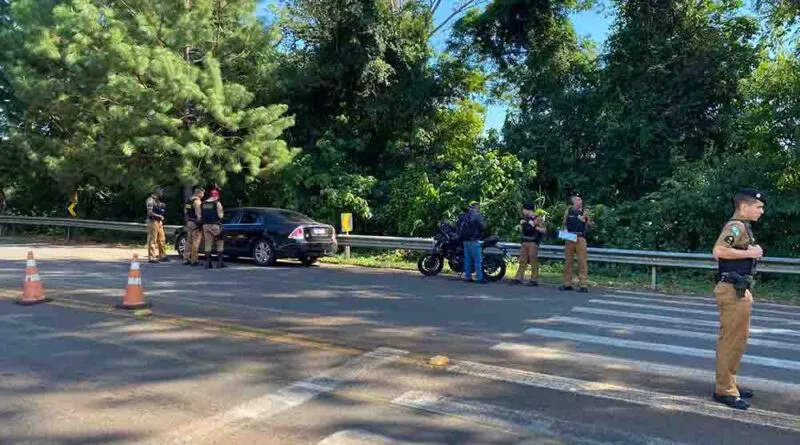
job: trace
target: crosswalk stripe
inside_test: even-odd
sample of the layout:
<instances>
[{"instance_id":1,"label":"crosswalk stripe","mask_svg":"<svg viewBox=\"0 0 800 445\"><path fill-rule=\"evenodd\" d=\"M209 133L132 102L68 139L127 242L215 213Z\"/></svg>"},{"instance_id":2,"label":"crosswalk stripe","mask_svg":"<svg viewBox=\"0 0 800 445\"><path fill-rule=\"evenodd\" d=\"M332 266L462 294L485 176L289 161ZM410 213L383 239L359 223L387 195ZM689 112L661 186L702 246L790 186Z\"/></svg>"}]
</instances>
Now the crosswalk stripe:
<instances>
[{"instance_id":1,"label":"crosswalk stripe","mask_svg":"<svg viewBox=\"0 0 800 445\"><path fill-rule=\"evenodd\" d=\"M590 335L536 328L527 328L525 334L588 343L631 349L662 352L672 354L705 358L715 358L717 353L713 350L708 350L690 347L638 341ZM761 366L800 371L800 362L761 356L746 355L742 358L742 362Z\"/></svg>"},{"instance_id":2,"label":"crosswalk stripe","mask_svg":"<svg viewBox=\"0 0 800 445\"><path fill-rule=\"evenodd\" d=\"M323 439L317 445L412 445L411 442L403 442L384 436L357 429L350 429L337 432ZM425 443L414 441L413 445L425 445Z\"/></svg>"},{"instance_id":3,"label":"crosswalk stripe","mask_svg":"<svg viewBox=\"0 0 800 445\"><path fill-rule=\"evenodd\" d=\"M800 431L800 417L787 414L753 408L746 411L735 410L718 403L690 397L670 395L646 390L545 374L466 361L462 361L446 368L451 372L515 384L536 387L625 402L662 410L684 412L793 431Z\"/></svg>"},{"instance_id":4,"label":"crosswalk stripe","mask_svg":"<svg viewBox=\"0 0 800 445\"><path fill-rule=\"evenodd\" d=\"M463 419L467 421L486 424L512 432L529 433L550 436L551 440L537 438L536 444L556 444L575 443L589 445L606 445L623 443L631 445L678 445L680 443L650 436L639 435L605 427L600 424L570 421L550 417L535 411L510 409L501 406L440 395L435 393L411 390L404 393L393 400L394 404L411 408Z\"/></svg>"},{"instance_id":5,"label":"crosswalk stripe","mask_svg":"<svg viewBox=\"0 0 800 445\"><path fill-rule=\"evenodd\" d=\"M677 378L701 382L714 382L716 376L713 368L709 370L614 357L588 353L565 351L531 344L509 343L504 342L491 347L490 350L511 352L520 354L527 358L547 360L563 360L572 363L589 367L601 367L605 368L635 371L662 377ZM757 390L761 390L778 393L792 393L800 391L800 385L793 383L776 380L755 377L744 374L740 374L736 377L747 382L747 386Z\"/></svg>"},{"instance_id":6,"label":"crosswalk stripe","mask_svg":"<svg viewBox=\"0 0 800 445\"><path fill-rule=\"evenodd\" d=\"M705 303L689 302L669 300L659 300L657 302L661 304L678 305L699 307L718 308L717 304L713 303ZM755 303L753 306L753 314L757 313L772 314L786 316L796 316L800 317L800 313L775 310L771 309L763 309L759 303ZM652 299L634 296L611 295L607 295L608 298L647 302L656 302L656 301Z\"/></svg>"},{"instance_id":7,"label":"crosswalk stripe","mask_svg":"<svg viewBox=\"0 0 800 445\"><path fill-rule=\"evenodd\" d=\"M678 308L656 305L625 302L593 299L588 301L591 303L615 306L619 306L646 309L680 313L687 314L706 315L719 317L719 311L709 311L696 309ZM789 320L782 318L759 316L753 315L750 320L753 320L785 324L800 326L800 320Z\"/></svg>"},{"instance_id":8,"label":"crosswalk stripe","mask_svg":"<svg viewBox=\"0 0 800 445\"><path fill-rule=\"evenodd\" d=\"M717 333L691 331L683 329L678 329L662 328L642 325L607 322L597 320L560 316L553 316L541 321L546 322L550 321L575 325L613 329L625 331L631 331L664 335L669 335L681 337L716 341L718 337ZM796 344L757 338L748 338L748 345L768 347L770 348L800 351L800 345Z\"/></svg>"},{"instance_id":9,"label":"crosswalk stripe","mask_svg":"<svg viewBox=\"0 0 800 445\"><path fill-rule=\"evenodd\" d=\"M681 325L688 325L719 328L719 321L702 320L674 317L612 310L583 307L574 307L570 311L580 313L638 319L652 321L673 323ZM800 331L781 328L764 328L751 326L750 331L750 335L775 334L800 337Z\"/></svg>"},{"instance_id":10,"label":"crosswalk stripe","mask_svg":"<svg viewBox=\"0 0 800 445\"><path fill-rule=\"evenodd\" d=\"M648 292L632 291L618 290L613 293L602 294L603 296L614 297L622 295L631 295L653 297L651 300L655 300L659 301L666 300L689 300L709 302L715 303L715 300L710 291L708 296L701 297L697 296L677 295L663 294ZM758 307L770 307L775 309L782 310L788 313L794 313L800 315L800 306L796 306L788 304L770 303L757 301Z\"/></svg>"}]
</instances>

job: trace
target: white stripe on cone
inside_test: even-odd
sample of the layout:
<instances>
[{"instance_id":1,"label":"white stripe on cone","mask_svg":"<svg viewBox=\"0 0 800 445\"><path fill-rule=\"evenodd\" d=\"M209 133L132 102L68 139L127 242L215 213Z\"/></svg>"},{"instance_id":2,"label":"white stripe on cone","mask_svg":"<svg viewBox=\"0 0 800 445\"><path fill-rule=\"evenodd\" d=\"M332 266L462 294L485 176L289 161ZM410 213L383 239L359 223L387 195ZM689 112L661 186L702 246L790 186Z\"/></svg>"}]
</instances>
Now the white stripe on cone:
<instances>
[{"instance_id":1,"label":"white stripe on cone","mask_svg":"<svg viewBox=\"0 0 800 445\"><path fill-rule=\"evenodd\" d=\"M128 285L140 285L142 284L141 279L142 278L129 278L128 281Z\"/></svg>"},{"instance_id":2,"label":"white stripe on cone","mask_svg":"<svg viewBox=\"0 0 800 445\"><path fill-rule=\"evenodd\" d=\"M139 263L137 262L133 262L131 265L131 270L139 270L140 268Z\"/></svg>"},{"instance_id":3,"label":"white stripe on cone","mask_svg":"<svg viewBox=\"0 0 800 445\"><path fill-rule=\"evenodd\" d=\"M32 259L26 261L26 266L29 267L36 267L36 261Z\"/></svg>"},{"instance_id":4,"label":"white stripe on cone","mask_svg":"<svg viewBox=\"0 0 800 445\"><path fill-rule=\"evenodd\" d=\"M26 281L40 281L40 275L38 274L35 274L31 275L26 275Z\"/></svg>"}]
</instances>

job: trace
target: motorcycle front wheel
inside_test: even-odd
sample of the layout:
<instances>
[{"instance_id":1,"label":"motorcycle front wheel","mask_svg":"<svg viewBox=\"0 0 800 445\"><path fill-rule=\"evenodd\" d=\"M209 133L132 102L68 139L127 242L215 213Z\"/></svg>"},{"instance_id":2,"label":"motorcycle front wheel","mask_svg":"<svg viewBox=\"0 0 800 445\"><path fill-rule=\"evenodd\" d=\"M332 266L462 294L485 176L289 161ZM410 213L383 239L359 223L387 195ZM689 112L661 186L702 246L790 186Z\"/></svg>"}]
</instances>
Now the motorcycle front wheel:
<instances>
[{"instance_id":1,"label":"motorcycle front wheel","mask_svg":"<svg viewBox=\"0 0 800 445\"><path fill-rule=\"evenodd\" d=\"M505 276L506 270L506 265L505 260L501 257L492 255L484 257L483 262L483 271L486 280L493 282L499 281Z\"/></svg>"},{"instance_id":2,"label":"motorcycle front wheel","mask_svg":"<svg viewBox=\"0 0 800 445\"><path fill-rule=\"evenodd\" d=\"M435 254L431 254L421 257L418 261L418 268L421 273L425 276L434 276L441 272L444 265L444 259L441 255Z\"/></svg>"}]
</instances>

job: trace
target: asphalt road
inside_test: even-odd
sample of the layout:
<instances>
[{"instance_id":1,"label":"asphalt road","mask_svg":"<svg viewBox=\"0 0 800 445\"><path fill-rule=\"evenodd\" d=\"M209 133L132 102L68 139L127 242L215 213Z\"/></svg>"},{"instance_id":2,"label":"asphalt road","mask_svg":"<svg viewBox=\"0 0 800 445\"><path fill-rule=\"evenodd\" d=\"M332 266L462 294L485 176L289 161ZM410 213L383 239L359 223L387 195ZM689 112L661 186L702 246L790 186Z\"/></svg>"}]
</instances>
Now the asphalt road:
<instances>
[{"instance_id":1,"label":"asphalt road","mask_svg":"<svg viewBox=\"0 0 800 445\"><path fill-rule=\"evenodd\" d=\"M263 269L241 260L227 269L208 271L173 263L141 266L145 295L153 305L153 316L140 317L113 308L124 295L131 250L34 246L40 271L51 304L26 307L10 304L20 293L28 245L0 245L0 307L0 444L348 444L800 444L800 308L756 303L750 344L740 371L740 383L756 391L751 411L735 411L712 401L714 354L718 318L713 299L593 289L587 294L503 284L466 284L449 277L424 278L417 273L328 266L305 268L290 263ZM424 364L432 355L447 355L452 363L438 368Z\"/></svg>"}]
</instances>

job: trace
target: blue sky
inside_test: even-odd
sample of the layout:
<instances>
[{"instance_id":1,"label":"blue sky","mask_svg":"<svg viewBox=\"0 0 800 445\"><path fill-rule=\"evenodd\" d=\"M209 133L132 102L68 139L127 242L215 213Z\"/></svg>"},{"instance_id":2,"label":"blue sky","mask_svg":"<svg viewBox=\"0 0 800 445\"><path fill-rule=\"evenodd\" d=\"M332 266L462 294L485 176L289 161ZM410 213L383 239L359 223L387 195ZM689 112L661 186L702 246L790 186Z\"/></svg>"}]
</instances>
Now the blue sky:
<instances>
[{"instance_id":1,"label":"blue sky","mask_svg":"<svg viewBox=\"0 0 800 445\"><path fill-rule=\"evenodd\" d=\"M579 13L572 15L573 25L577 33L582 36L588 36L597 42L601 45L605 40L608 34L613 18L609 12L604 10L603 6L601 5L593 10ZM505 118L506 111L504 106L495 105L488 108L486 119L486 129L493 128L501 128ZM449 15L455 5L459 4L459 0L444 0L436 14L436 19L442 20ZM438 35L434 38L434 44L437 48L441 47L449 32L449 27L441 30ZM259 10L259 14L263 13L268 5L276 0L261 0L261 4Z\"/></svg>"}]
</instances>

